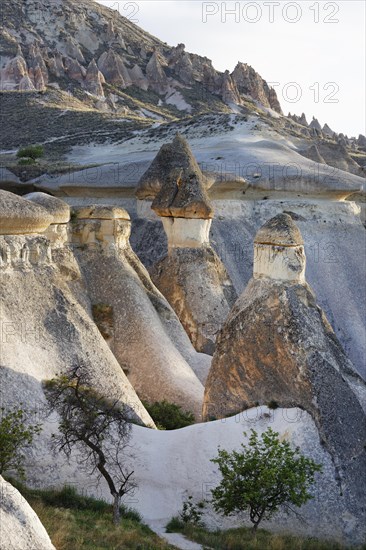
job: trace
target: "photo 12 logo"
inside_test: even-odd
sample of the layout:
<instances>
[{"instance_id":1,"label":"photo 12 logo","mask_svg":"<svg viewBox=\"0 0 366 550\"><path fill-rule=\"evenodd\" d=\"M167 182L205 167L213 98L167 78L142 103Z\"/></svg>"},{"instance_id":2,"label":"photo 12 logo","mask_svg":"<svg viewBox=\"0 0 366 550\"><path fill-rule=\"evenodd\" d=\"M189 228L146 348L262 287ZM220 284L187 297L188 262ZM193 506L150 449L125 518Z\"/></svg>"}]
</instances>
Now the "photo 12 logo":
<instances>
[{"instance_id":1,"label":"photo 12 logo","mask_svg":"<svg viewBox=\"0 0 366 550\"><path fill-rule=\"evenodd\" d=\"M127 2L115 0L98 0L98 3L113 10L117 11L120 15L124 17L133 23L138 24L139 22L138 18L136 17L140 10L137 2Z\"/></svg>"},{"instance_id":2,"label":"photo 12 logo","mask_svg":"<svg viewBox=\"0 0 366 550\"><path fill-rule=\"evenodd\" d=\"M275 90L278 96L282 96L282 100L285 102L294 104L300 101L303 97L305 93L312 95L313 103L336 104L340 102L337 96L340 90L340 86L335 82L327 82L324 84L316 82L308 86L302 86L297 82L293 81L282 84L279 82L268 82L268 85Z\"/></svg>"},{"instance_id":3,"label":"photo 12 logo","mask_svg":"<svg viewBox=\"0 0 366 550\"><path fill-rule=\"evenodd\" d=\"M202 2L202 22L207 23L215 20L224 23L231 21L238 23L256 23L263 21L270 23L274 23L280 20L290 24L297 23L303 19L306 11L312 13L312 18L314 23L325 23L332 24L339 23L338 15L340 11L339 3L333 2L271 2L239 2Z\"/></svg>"}]
</instances>

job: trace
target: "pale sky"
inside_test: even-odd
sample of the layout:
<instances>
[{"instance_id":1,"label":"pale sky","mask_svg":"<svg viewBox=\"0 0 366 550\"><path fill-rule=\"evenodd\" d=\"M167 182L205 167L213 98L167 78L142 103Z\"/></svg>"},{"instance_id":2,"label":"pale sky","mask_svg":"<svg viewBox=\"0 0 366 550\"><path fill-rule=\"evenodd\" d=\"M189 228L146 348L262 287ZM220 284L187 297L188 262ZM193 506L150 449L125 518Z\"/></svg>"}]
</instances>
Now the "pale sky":
<instances>
[{"instance_id":1,"label":"pale sky","mask_svg":"<svg viewBox=\"0 0 366 550\"><path fill-rule=\"evenodd\" d=\"M100 0L101 4L112 7L147 31L172 46L184 42L187 51L206 56L212 60L215 68L222 71L226 69L232 71L238 61L249 63L268 83L280 83L275 87L284 113L305 113L309 123L313 115L318 118L322 126L326 121L334 131L356 136L360 133L366 134L365 107L365 53L366 49L365 28L366 9L364 0L312 1L302 0L295 2L284 0L268 1L214 2L203 2L199 0L140 0L132 1Z\"/></svg>"}]
</instances>

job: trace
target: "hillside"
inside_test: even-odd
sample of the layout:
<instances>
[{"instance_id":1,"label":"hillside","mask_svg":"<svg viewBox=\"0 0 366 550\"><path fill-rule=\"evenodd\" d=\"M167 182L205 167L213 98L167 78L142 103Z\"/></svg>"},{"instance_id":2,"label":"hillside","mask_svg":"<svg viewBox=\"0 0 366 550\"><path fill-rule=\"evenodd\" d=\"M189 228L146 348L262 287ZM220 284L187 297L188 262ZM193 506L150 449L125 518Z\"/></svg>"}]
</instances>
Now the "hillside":
<instances>
[{"instance_id":1,"label":"hillside","mask_svg":"<svg viewBox=\"0 0 366 550\"><path fill-rule=\"evenodd\" d=\"M309 125L305 116L283 115L276 93L256 71L245 62L239 62L232 72L220 72L215 69L210 59L186 51L184 44L169 45L154 37L118 13L91 0L41 0L17 1L4 0L2 7L2 27L0 33L0 90L2 135L0 143L0 151L10 151L30 143L40 142L45 144L50 161L61 158L72 146L93 143L122 143L137 131L151 127L152 136L167 124L174 124L182 119L189 123L201 114L236 113L242 117L253 115L265 120L286 136L294 135L304 139L303 152L305 156L313 155L311 148L314 144L321 149L321 157L325 163L361 176L366 157L365 137L361 136L357 139L334 133L326 123L322 126L314 119ZM11 167L11 157L2 155L2 165Z\"/></svg>"}]
</instances>

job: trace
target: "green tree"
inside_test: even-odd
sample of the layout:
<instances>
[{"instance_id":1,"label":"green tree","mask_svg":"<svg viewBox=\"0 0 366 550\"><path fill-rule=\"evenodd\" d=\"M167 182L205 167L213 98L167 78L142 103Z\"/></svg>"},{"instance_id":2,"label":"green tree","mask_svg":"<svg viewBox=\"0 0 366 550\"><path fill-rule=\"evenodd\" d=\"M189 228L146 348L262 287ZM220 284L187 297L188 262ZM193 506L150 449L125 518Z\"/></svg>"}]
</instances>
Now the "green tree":
<instances>
[{"instance_id":1,"label":"green tree","mask_svg":"<svg viewBox=\"0 0 366 550\"><path fill-rule=\"evenodd\" d=\"M282 505L286 511L294 511L289 505L300 507L312 497L308 490L314 482L315 473L321 471L322 467L311 459L300 454L299 448L293 449L287 441L280 441L278 433L269 428L259 439L257 432L252 429L248 445L241 444L242 450L229 452L218 448L218 456L210 461L218 465L222 478L221 482L212 492L214 509L228 516L240 512L249 511L249 516L255 533L262 519L270 519Z\"/></svg>"},{"instance_id":2,"label":"green tree","mask_svg":"<svg viewBox=\"0 0 366 550\"><path fill-rule=\"evenodd\" d=\"M0 474L11 471L17 473L21 478L25 478L25 473L23 465L25 458L25 453L31 446L35 435L41 432L41 424L30 424L26 412L21 408L6 411L3 407L0 410Z\"/></svg>"},{"instance_id":3,"label":"green tree","mask_svg":"<svg viewBox=\"0 0 366 550\"><path fill-rule=\"evenodd\" d=\"M128 469L125 464L126 455L130 447L129 443L131 434L131 410L118 400L109 400L97 393L91 386L87 371L82 365L77 365L66 374L44 383L44 389L50 413L57 412L59 416L59 430L57 434L53 434L52 443L55 450L64 453L69 460L73 450L77 450L82 459L79 461L80 467L92 475L97 472L99 478L103 477L107 483L114 502L113 511L113 522L118 525L120 518L120 509L123 496L134 491L137 486L133 479L134 471Z\"/></svg>"}]
</instances>

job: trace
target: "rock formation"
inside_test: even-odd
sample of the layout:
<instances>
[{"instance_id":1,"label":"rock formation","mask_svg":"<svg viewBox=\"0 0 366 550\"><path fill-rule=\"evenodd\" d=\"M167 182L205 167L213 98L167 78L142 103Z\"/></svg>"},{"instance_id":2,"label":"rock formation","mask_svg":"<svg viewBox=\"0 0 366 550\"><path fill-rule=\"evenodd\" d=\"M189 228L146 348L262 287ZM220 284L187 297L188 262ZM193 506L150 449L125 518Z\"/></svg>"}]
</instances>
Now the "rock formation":
<instances>
[{"instance_id":1,"label":"rock formation","mask_svg":"<svg viewBox=\"0 0 366 550\"><path fill-rule=\"evenodd\" d=\"M327 164L336 168L359 176L363 176L362 169L349 153L347 149L347 141L344 139L337 143L323 142L318 142L317 146L320 154Z\"/></svg>"},{"instance_id":2,"label":"rock formation","mask_svg":"<svg viewBox=\"0 0 366 550\"><path fill-rule=\"evenodd\" d=\"M164 68L161 57L159 55L157 49L152 55L146 67L146 75L150 86L152 90L159 94L165 94L168 89L168 80L164 70Z\"/></svg>"},{"instance_id":3,"label":"rock formation","mask_svg":"<svg viewBox=\"0 0 366 550\"><path fill-rule=\"evenodd\" d=\"M132 82L128 71L121 56L118 55L112 48L105 52L101 55L98 61L98 67L107 82L122 88L126 88L132 84Z\"/></svg>"},{"instance_id":4,"label":"rock formation","mask_svg":"<svg viewBox=\"0 0 366 550\"><path fill-rule=\"evenodd\" d=\"M0 235L31 234L41 233L45 231L52 222L52 217L43 207L21 198L14 194L6 191L0 190L0 218L1 220Z\"/></svg>"},{"instance_id":5,"label":"rock formation","mask_svg":"<svg viewBox=\"0 0 366 550\"><path fill-rule=\"evenodd\" d=\"M240 96L237 88L233 79L230 75L228 69L224 74L223 79L221 93L223 101L228 104L232 103L237 104L241 104Z\"/></svg>"},{"instance_id":6,"label":"rock formation","mask_svg":"<svg viewBox=\"0 0 366 550\"><path fill-rule=\"evenodd\" d=\"M333 137L335 133L329 126L327 123L325 123L322 129L322 133L326 136L330 138L334 138Z\"/></svg>"},{"instance_id":7,"label":"rock formation","mask_svg":"<svg viewBox=\"0 0 366 550\"><path fill-rule=\"evenodd\" d=\"M190 84L195 75L195 73L191 59L189 54L185 50L185 45L181 43L177 45L177 47L173 48L169 57L169 66L172 67L176 75L186 84Z\"/></svg>"},{"instance_id":8,"label":"rock formation","mask_svg":"<svg viewBox=\"0 0 366 550\"><path fill-rule=\"evenodd\" d=\"M132 84L136 86L145 91L148 90L149 85L148 81L141 68L136 64L129 70L129 72L130 78L132 82Z\"/></svg>"},{"instance_id":9,"label":"rock formation","mask_svg":"<svg viewBox=\"0 0 366 550\"><path fill-rule=\"evenodd\" d=\"M300 154L305 157L318 163L325 164L325 160L324 159L319 152L317 145L313 144L307 149L303 151L300 151Z\"/></svg>"},{"instance_id":10,"label":"rock formation","mask_svg":"<svg viewBox=\"0 0 366 550\"><path fill-rule=\"evenodd\" d=\"M204 188L202 175L187 142L178 134L171 145L182 151L181 168L171 167L171 171L165 174L164 179L160 181L161 189L152 204L152 209L161 217L168 241L168 255L154 265L151 274L154 283L167 299L179 317L196 350L212 354L214 349L216 335L235 301L236 295L224 265L209 244L209 232L213 215L213 210Z\"/></svg>"},{"instance_id":11,"label":"rock formation","mask_svg":"<svg viewBox=\"0 0 366 550\"><path fill-rule=\"evenodd\" d=\"M53 247L63 247L68 240L68 223L70 220L70 209L69 205L60 199L46 194L42 192L34 192L24 196L24 198L44 208L52 218L52 222L45 231L44 234L50 241Z\"/></svg>"},{"instance_id":12,"label":"rock formation","mask_svg":"<svg viewBox=\"0 0 366 550\"><path fill-rule=\"evenodd\" d=\"M25 75L21 80L19 84L19 91L33 91L36 89L32 81L28 75Z\"/></svg>"},{"instance_id":13,"label":"rock formation","mask_svg":"<svg viewBox=\"0 0 366 550\"><path fill-rule=\"evenodd\" d=\"M234 70L231 74L231 76L237 87L240 93L248 95L260 102L264 107L269 107L282 114L282 112L275 90L270 88L268 85L252 67L245 63L238 62Z\"/></svg>"},{"instance_id":14,"label":"rock formation","mask_svg":"<svg viewBox=\"0 0 366 550\"><path fill-rule=\"evenodd\" d=\"M58 78L63 77L65 74L65 68L64 66L62 54L60 52L56 51L53 56L49 56L48 61L48 65L50 73L54 76Z\"/></svg>"},{"instance_id":15,"label":"rock formation","mask_svg":"<svg viewBox=\"0 0 366 550\"><path fill-rule=\"evenodd\" d=\"M88 66L86 73L84 84L84 88L89 92L96 96L100 97L104 97L103 85L105 82L104 76L99 69L94 59L93 59Z\"/></svg>"},{"instance_id":16,"label":"rock formation","mask_svg":"<svg viewBox=\"0 0 366 550\"><path fill-rule=\"evenodd\" d=\"M311 123L310 122L309 127L314 129L321 133L322 129L322 128L318 120L313 116Z\"/></svg>"},{"instance_id":17,"label":"rock formation","mask_svg":"<svg viewBox=\"0 0 366 550\"><path fill-rule=\"evenodd\" d=\"M29 47L29 70L33 69L34 72L40 72L42 76L38 76L38 79L43 81L45 87L47 85L49 77L47 67L44 58L44 56L41 51L39 44L35 42Z\"/></svg>"},{"instance_id":18,"label":"rock formation","mask_svg":"<svg viewBox=\"0 0 366 550\"><path fill-rule=\"evenodd\" d=\"M364 135L360 134L357 140L357 142L358 146L364 149L366 149L366 137Z\"/></svg>"},{"instance_id":19,"label":"rock formation","mask_svg":"<svg viewBox=\"0 0 366 550\"><path fill-rule=\"evenodd\" d=\"M124 49L126 49L126 45L124 40L120 33L115 27L113 20L111 19L108 23L106 35L107 42L108 42L111 48L116 47L120 47Z\"/></svg>"},{"instance_id":20,"label":"rock formation","mask_svg":"<svg viewBox=\"0 0 366 550\"><path fill-rule=\"evenodd\" d=\"M28 77L28 69L27 64L20 50L16 56L8 62L4 69L1 70L1 89L5 91L17 89L20 83L26 75Z\"/></svg>"},{"instance_id":21,"label":"rock formation","mask_svg":"<svg viewBox=\"0 0 366 550\"><path fill-rule=\"evenodd\" d=\"M223 264L208 242L198 247L188 246L176 246L168 251L168 255L154 265L151 271L151 276L154 283L166 298L177 314L196 350L205 353L212 355L215 348L216 336L227 316L236 298L236 294L226 270Z\"/></svg>"},{"instance_id":22,"label":"rock formation","mask_svg":"<svg viewBox=\"0 0 366 550\"><path fill-rule=\"evenodd\" d=\"M299 119L299 124L303 125L304 126L308 126L308 124L305 113L302 113L301 117Z\"/></svg>"},{"instance_id":23,"label":"rock formation","mask_svg":"<svg viewBox=\"0 0 366 550\"><path fill-rule=\"evenodd\" d=\"M45 399L42 388L42 382L68 370L77 363L87 370L92 384L101 394L118 399L129 407L132 419L150 425L152 421L97 328L91 317L91 304L83 286L80 271L72 255L64 254L62 266L54 261L52 250L55 245L45 236L36 233L43 231L52 223L58 224L66 219L67 207L61 208L58 199L35 196L45 207L1 190L0 210L1 233L0 240L0 293L2 332L0 380L0 402L6 407L18 402L20 395L27 409L42 407ZM42 444L46 445L46 433L42 439Z\"/></svg>"},{"instance_id":24,"label":"rock formation","mask_svg":"<svg viewBox=\"0 0 366 550\"><path fill-rule=\"evenodd\" d=\"M186 140L178 134L171 143L165 144L161 147L158 153L146 171L142 176L138 184L136 191L136 197L141 200L145 199L149 200L154 199L161 190L163 182L174 172L179 170L190 171L197 173L201 172L199 167L190 149ZM205 188L212 182L206 176L202 175L202 183Z\"/></svg>"},{"instance_id":25,"label":"rock formation","mask_svg":"<svg viewBox=\"0 0 366 550\"><path fill-rule=\"evenodd\" d=\"M0 476L0 542L2 550L55 550L55 549L44 527L36 514L28 503L14 487Z\"/></svg>"},{"instance_id":26,"label":"rock formation","mask_svg":"<svg viewBox=\"0 0 366 550\"><path fill-rule=\"evenodd\" d=\"M72 58L77 60L79 63L83 64L85 63L85 59L83 54L78 43L69 35L65 39L64 53L68 56Z\"/></svg>"},{"instance_id":27,"label":"rock formation","mask_svg":"<svg viewBox=\"0 0 366 550\"><path fill-rule=\"evenodd\" d=\"M255 239L253 277L235 305L218 337L212 366L206 383L204 406L204 418L223 417L260 404L272 404L283 407L299 406L309 412L314 418L324 445L331 456L339 475L339 483L350 513L360 519L365 502L365 483L360 473L366 469L364 442L366 433L366 419L361 404L366 405L366 386L345 354L323 312L317 304L314 294L305 281L305 258L303 242L300 232L289 215L280 214L270 220L258 232Z\"/></svg>"},{"instance_id":28,"label":"rock formation","mask_svg":"<svg viewBox=\"0 0 366 550\"><path fill-rule=\"evenodd\" d=\"M84 67L75 59L68 57L64 57L64 64L65 72L69 78L78 82L83 85L84 79L86 75L86 71Z\"/></svg>"},{"instance_id":29,"label":"rock formation","mask_svg":"<svg viewBox=\"0 0 366 550\"><path fill-rule=\"evenodd\" d=\"M160 164L164 155L173 153L174 158L173 165L166 163L164 169L166 173L166 177L165 182L160 176L160 189L153 202L152 208L159 216L173 218L211 219L213 216L213 210L209 202L206 192L202 173L186 141L178 134L170 145L165 149L161 149L158 155Z\"/></svg>"},{"instance_id":30,"label":"rock formation","mask_svg":"<svg viewBox=\"0 0 366 550\"><path fill-rule=\"evenodd\" d=\"M33 83L34 87L37 91L45 91L46 89L46 85L41 67L37 64L34 68L30 68L29 71L29 77Z\"/></svg>"},{"instance_id":31,"label":"rock formation","mask_svg":"<svg viewBox=\"0 0 366 550\"><path fill-rule=\"evenodd\" d=\"M101 321L101 329L116 358L140 397L149 402L160 401L164 399L179 404L195 413L199 419L204 388L197 377L206 378L208 369L207 357L196 358L196 362L190 366L185 359L187 355L178 349L182 343L184 331L172 309L152 283L148 274L130 247L129 240L131 225L128 213L121 208L104 206L91 206L75 209L77 219L73 225L72 238L78 260L88 288L88 294L93 304L96 322ZM171 330L176 336L177 348L169 336ZM187 337L186 348L189 342Z\"/></svg>"}]
</instances>

